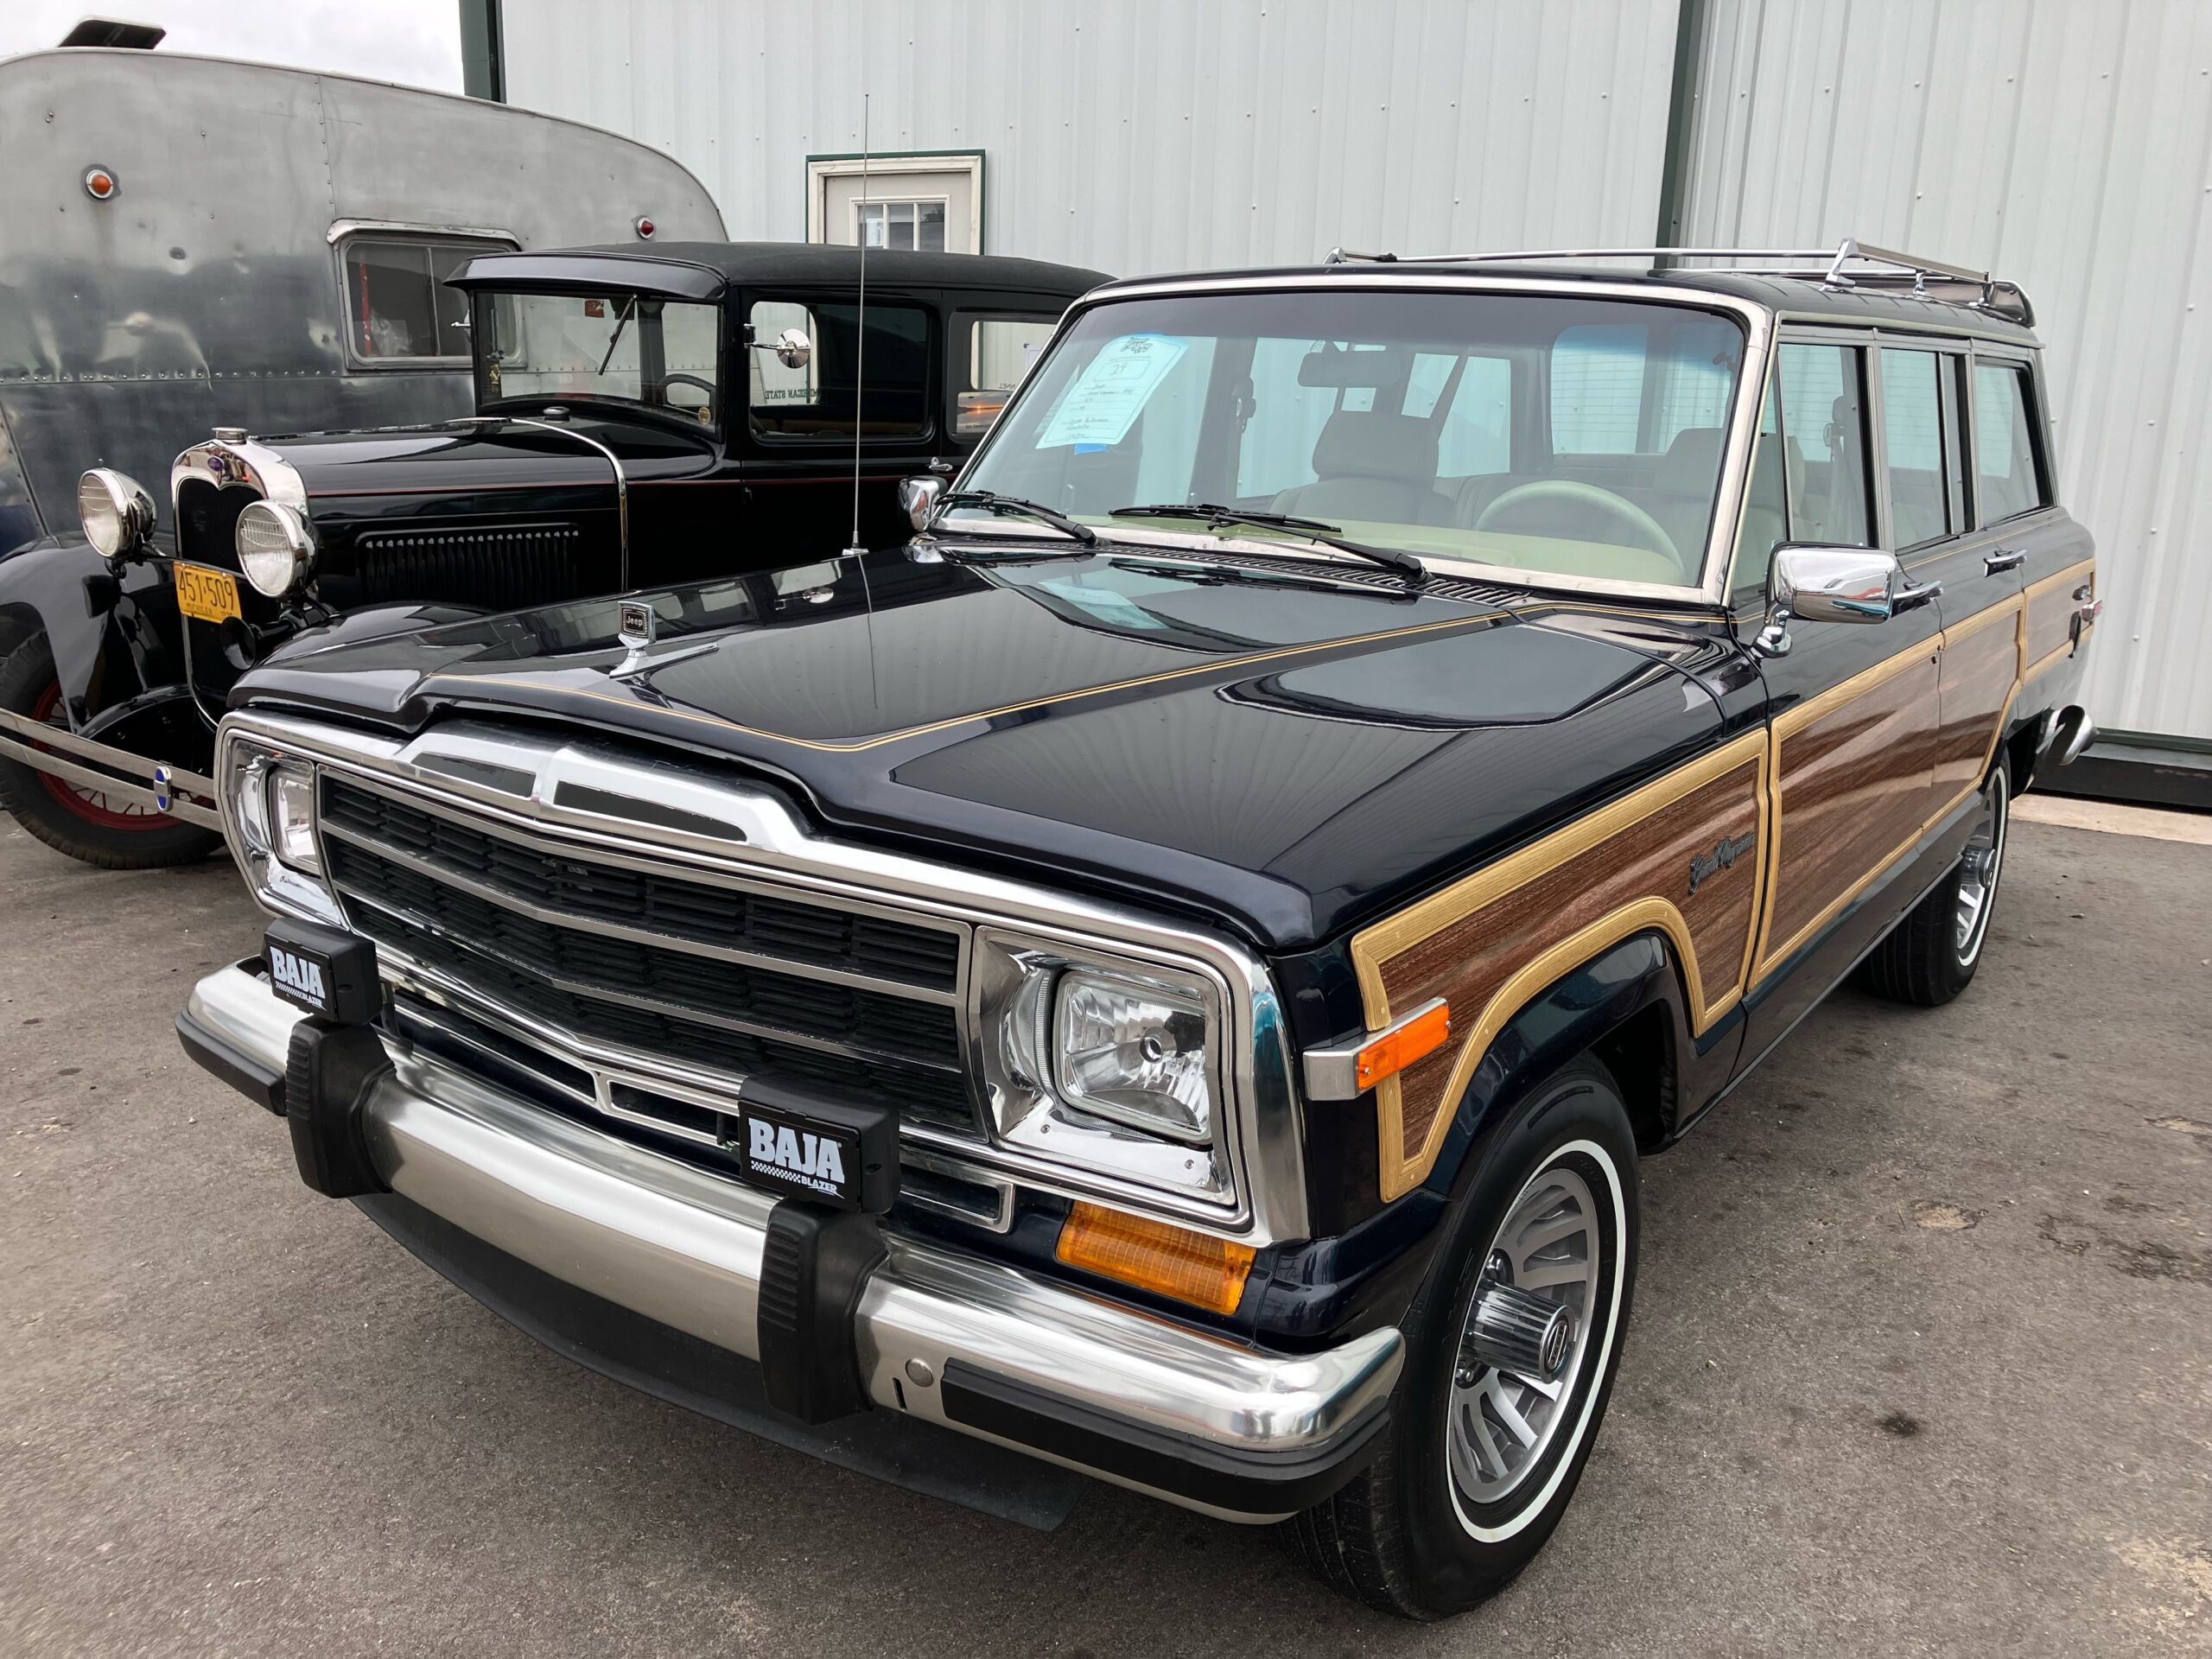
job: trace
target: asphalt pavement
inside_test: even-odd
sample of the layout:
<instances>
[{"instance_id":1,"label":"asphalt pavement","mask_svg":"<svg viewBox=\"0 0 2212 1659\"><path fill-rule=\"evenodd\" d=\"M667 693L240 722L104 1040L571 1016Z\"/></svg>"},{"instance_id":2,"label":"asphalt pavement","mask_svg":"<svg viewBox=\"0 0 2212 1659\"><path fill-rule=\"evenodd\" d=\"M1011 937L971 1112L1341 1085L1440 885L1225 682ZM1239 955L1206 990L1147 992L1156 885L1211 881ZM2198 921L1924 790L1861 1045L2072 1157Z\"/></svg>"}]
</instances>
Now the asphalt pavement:
<instances>
[{"instance_id":1,"label":"asphalt pavement","mask_svg":"<svg viewBox=\"0 0 2212 1659\"><path fill-rule=\"evenodd\" d=\"M1226 1527L1100 1485L1049 1535L884 1486L627 1392L544 1351L422 1268L357 1211L301 1187L280 1125L188 1062L170 1027L194 976L256 948L258 920L228 863L133 876L86 869L0 826L0 1654L1082 1655L2156 1654L2212 1649L2212 847L2020 822L1980 978L1960 1002L1925 1013L1840 992L1687 1142L1645 1166L1646 1245L1622 1379L1579 1497L1547 1552L1510 1591L1464 1619L1421 1627L1375 1616L1310 1584L1270 1532Z\"/></svg>"}]
</instances>

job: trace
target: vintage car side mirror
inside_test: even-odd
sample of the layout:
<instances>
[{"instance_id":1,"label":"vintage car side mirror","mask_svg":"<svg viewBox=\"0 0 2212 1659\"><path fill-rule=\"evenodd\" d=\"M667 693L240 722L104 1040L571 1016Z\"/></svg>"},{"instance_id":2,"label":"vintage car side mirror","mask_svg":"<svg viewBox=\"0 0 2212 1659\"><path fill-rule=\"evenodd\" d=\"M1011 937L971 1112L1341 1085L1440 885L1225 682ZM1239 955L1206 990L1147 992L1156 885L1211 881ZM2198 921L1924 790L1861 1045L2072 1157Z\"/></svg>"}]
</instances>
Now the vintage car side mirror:
<instances>
[{"instance_id":1,"label":"vintage car side mirror","mask_svg":"<svg viewBox=\"0 0 2212 1659\"><path fill-rule=\"evenodd\" d=\"M787 368L804 369L810 359L812 346L810 340L804 331L795 327L786 328L780 332L772 348L779 360Z\"/></svg>"},{"instance_id":2,"label":"vintage car side mirror","mask_svg":"<svg viewBox=\"0 0 2212 1659\"><path fill-rule=\"evenodd\" d=\"M1790 543L1775 550L1769 574L1769 618L1755 642L1762 656L1778 657L1788 654L1793 644L1787 627L1792 619L1863 624L1885 622L1895 614L1929 603L1941 592L1941 583L1911 586L1893 553L1863 546Z\"/></svg>"},{"instance_id":3,"label":"vintage car side mirror","mask_svg":"<svg viewBox=\"0 0 2212 1659\"><path fill-rule=\"evenodd\" d=\"M938 501L946 487L946 480L939 476L924 475L902 480L898 487L898 501L916 531L926 531L934 515Z\"/></svg>"}]
</instances>

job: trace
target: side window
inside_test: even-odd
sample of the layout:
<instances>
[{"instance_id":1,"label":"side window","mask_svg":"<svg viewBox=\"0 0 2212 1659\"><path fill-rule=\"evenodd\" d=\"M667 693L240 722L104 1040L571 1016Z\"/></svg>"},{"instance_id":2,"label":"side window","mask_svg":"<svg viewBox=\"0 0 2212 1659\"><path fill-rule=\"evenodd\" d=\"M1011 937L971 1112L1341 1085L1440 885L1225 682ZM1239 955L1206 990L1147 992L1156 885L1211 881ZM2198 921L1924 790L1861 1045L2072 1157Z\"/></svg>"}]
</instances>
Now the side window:
<instances>
[{"instance_id":1,"label":"side window","mask_svg":"<svg viewBox=\"0 0 2212 1659\"><path fill-rule=\"evenodd\" d=\"M1779 350L1783 448L1790 478L1789 540L1864 547L1872 544L1861 353L1855 346L1785 342Z\"/></svg>"},{"instance_id":2,"label":"side window","mask_svg":"<svg viewBox=\"0 0 2212 1659\"><path fill-rule=\"evenodd\" d=\"M988 430L1058 327L1057 317L979 317L968 321L963 387L956 395L956 435L977 437Z\"/></svg>"},{"instance_id":3,"label":"side window","mask_svg":"<svg viewBox=\"0 0 2212 1659\"><path fill-rule=\"evenodd\" d=\"M1991 524L2049 505L2051 495L2038 463L2030 416L2031 404L2025 367L1981 362L1974 370L1974 445L1980 521Z\"/></svg>"},{"instance_id":4,"label":"side window","mask_svg":"<svg viewBox=\"0 0 2212 1659\"><path fill-rule=\"evenodd\" d=\"M1889 484L1894 543L1900 550L1943 538L1953 531L1950 483L1947 477L1939 353L1928 351L1885 347L1882 353L1882 406L1885 432L1885 463Z\"/></svg>"},{"instance_id":5,"label":"side window","mask_svg":"<svg viewBox=\"0 0 2212 1659\"><path fill-rule=\"evenodd\" d=\"M345 306L345 332L349 354L363 364L417 364L429 360L467 361L470 358L469 307L466 295L444 284L461 266L480 253L508 251L508 244L356 234L345 239L340 249Z\"/></svg>"},{"instance_id":6,"label":"side window","mask_svg":"<svg viewBox=\"0 0 2212 1659\"><path fill-rule=\"evenodd\" d=\"M866 308L864 364L860 315L855 305L842 302L813 304L766 299L753 302L747 315L755 346L772 346L787 327L804 331L812 347L803 368L786 367L774 350L751 349L750 404L753 429L769 437L803 439L889 438L918 435L929 430L929 314L923 307L872 301Z\"/></svg>"},{"instance_id":7,"label":"side window","mask_svg":"<svg viewBox=\"0 0 2212 1659\"><path fill-rule=\"evenodd\" d=\"M1781 405L1777 386L1770 385L1762 411L1742 531L1738 539L1731 589L1737 597L1764 591L1775 549L1788 538L1789 499L1795 494L1800 470L1786 464L1781 424Z\"/></svg>"}]
</instances>

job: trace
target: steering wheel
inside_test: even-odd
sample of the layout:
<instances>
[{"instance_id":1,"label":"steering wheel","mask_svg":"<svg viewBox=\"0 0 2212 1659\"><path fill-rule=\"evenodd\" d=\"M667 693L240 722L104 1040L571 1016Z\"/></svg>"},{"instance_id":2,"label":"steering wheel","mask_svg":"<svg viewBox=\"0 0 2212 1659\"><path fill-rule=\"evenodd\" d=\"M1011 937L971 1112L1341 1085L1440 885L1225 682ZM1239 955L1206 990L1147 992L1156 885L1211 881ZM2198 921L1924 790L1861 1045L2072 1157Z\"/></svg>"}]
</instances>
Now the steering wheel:
<instances>
[{"instance_id":1,"label":"steering wheel","mask_svg":"<svg viewBox=\"0 0 2212 1659\"><path fill-rule=\"evenodd\" d=\"M716 395L716 389L713 383L696 375L682 372L670 372L662 376L656 387L656 392L664 404L668 404L667 392L671 386L680 384L694 387L705 393L710 408ZM672 404L669 407L682 407Z\"/></svg>"},{"instance_id":2,"label":"steering wheel","mask_svg":"<svg viewBox=\"0 0 2212 1659\"><path fill-rule=\"evenodd\" d=\"M1490 503L1478 516L1472 528L1476 531L1505 528L1494 523L1511 508L1542 505L1578 506L1594 509L1627 531L1630 538L1623 544L1640 547L1662 556L1680 567L1682 556L1669 535L1646 511L1630 500L1602 487L1572 480L1539 480L1510 488Z\"/></svg>"}]
</instances>

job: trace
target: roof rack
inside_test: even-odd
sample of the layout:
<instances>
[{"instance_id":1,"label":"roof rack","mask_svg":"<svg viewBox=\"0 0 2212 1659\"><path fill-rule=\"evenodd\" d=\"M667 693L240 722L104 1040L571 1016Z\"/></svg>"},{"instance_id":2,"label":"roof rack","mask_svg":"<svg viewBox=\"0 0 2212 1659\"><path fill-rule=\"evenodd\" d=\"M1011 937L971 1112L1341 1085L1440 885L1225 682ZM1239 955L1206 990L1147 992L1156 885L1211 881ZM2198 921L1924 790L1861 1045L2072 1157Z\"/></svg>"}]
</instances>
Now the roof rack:
<instances>
[{"instance_id":1,"label":"roof rack","mask_svg":"<svg viewBox=\"0 0 2212 1659\"><path fill-rule=\"evenodd\" d=\"M1672 247L1582 249L1411 256L1333 248L1323 264L1529 264L1622 258L1649 259L1657 266L1686 260L1724 260L1731 263L1699 267L1713 271L1815 282L1830 289L1907 288L1913 296L1964 305L2031 327L2033 310L2018 285L1994 278L1988 273L1870 245L1847 237L1834 248L1778 250L1714 249Z\"/></svg>"}]
</instances>

